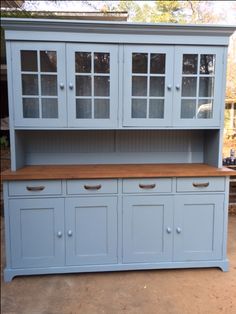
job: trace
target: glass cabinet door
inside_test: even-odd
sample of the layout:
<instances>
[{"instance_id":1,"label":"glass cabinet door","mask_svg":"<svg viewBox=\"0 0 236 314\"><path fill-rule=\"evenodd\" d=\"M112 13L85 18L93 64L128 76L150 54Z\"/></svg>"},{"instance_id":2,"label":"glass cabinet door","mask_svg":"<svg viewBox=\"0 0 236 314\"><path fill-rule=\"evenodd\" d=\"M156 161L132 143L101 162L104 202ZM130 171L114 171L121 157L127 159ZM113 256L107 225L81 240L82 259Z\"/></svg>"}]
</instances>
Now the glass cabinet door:
<instances>
[{"instance_id":1,"label":"glass cabinet door","mask_svg":"<svg viewBox=\"0 0 236 314\"><path fill-rule=\"evenodd\" d=\"M151 126L155 127L164 126L170 126L171 122L172 102L173 63L173 47L161 46L132 46L134 45L124 47L124 78L123 119L123 126Z\"/></svg>"},{"instance_id":2,"label":"glass cabinet door","mask_svg":"<svg viewBox=\"0 0 236 314\"><path fill-rule=\"evenodd\" d=\"M105 127L113 128L117 127L118 117L118 50L117 46L110 45L88 44L67 44L67 74L69 91L68 89L68 120L69 126L76 127Z\"/></svg>"},{"instance_id":3,"label":"glass cabinet door","mask_svg":"<svg viewBox=\"0 0 236 314\"><path fill-rule=\"evenodd\" d=\"M177 47L175 55L175 77L173 105L173 111L174 125L189 126L187 127L198 126L220 126L220 111L222 99L221 98L221 91L223 87L221 83L221 74L223 70L222 66L223 60L222 52L221 48L195 47Z\"/></svg>"},{"instance_id":4,"label":"glass cabinet door","mask_svg":"<svg viewBox=\"0 0 236 314\"><path fill-rule=\"evenodd\" d=\"M66 126L66 103L65 80L65 45L55 43L51 44L45 43L14 43L12 46L13 58L12 62L13 66L13 71L12 75L13 79L14 105L14 111L15 125L20 127L24 126L37 127L61 127Z\"/></svg>"}]
</instances>

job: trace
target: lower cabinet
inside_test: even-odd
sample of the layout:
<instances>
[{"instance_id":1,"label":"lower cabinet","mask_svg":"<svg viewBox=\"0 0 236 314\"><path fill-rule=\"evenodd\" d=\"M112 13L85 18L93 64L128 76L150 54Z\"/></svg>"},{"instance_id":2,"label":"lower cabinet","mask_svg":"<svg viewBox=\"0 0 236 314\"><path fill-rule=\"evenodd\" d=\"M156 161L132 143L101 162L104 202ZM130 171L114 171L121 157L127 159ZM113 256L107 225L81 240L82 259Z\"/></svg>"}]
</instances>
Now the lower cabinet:
<instances>
[{"instance_id":1,"label":"lower cabinet","mask_svg":"<svg viewBox=\"0 0 236 314\"><path fill-rule=\"evenodd\" d=\"M10 242L11 259L12 267L15 268L62 266L64 263L64 199L61 198L53 199L54 198L46 199L39 198L41 199L14 199L9 201L10 234L11 244Z\"/></svg>"},{"instance_id":2,"label":"lower cabinet","mask_svg":"<svg viewBox=\"0 0 236 314\"><path fill-rule=\"evenodd\" d=\"M92 195L55 197L9 198L6 216L10 219L6 219L8 264L5 273L6 280L10 280L12 276L26 274L40 273L40 268L47 273L53 272L74 271L118 270L148 268L183 267L197 267L218 266L227 271L228 264L225 254L226 237L224 228L225 222L225 193L182 193L174 192L167 195L155 193L110 194Z\"/></svg>"},{"instance_id":3,"label":"lower cabinet","mask_svg":"<svg viewBox=\"0 0 236 314\"><path fill-rule=\"evenodd\" d=\"M123 197L123 262L126 263L140 262L149 263L164 261L170 261L172 258L172 237L171 233L172 231L173 209L173 196L149 196L143 195L141 196L127 196Z\"/></svg>"},{"instance_id":4,"label":"lower cabinet","mask_svg":"<svg viewBox=\"0 0 236 314\"><path fill-rule=\"evenodd\" d=\"M123 263L136 263L134 262L152 263L164 261L176 261L174 262L218 260L222 258L223 234L224 206L224 195L214 195L187 195L165 196L127 196L123 197Z\"/></svg>"},{"instance_id":5,"label":"lower cabinet","mask_svg":"<svg viewBox=\"0 0 236 314\"><path fill-rule=\"evenodd\" d=\"M66 265L81 265L117 263L117 197L90 197L85 197L66 199L65 213L66 223Z\"/></svg>"},{"instance_id":6,"label":"lower cabinet","mask_svg":"<svg viewBox=\"0 0 236 314\"><path fill-rule=\"evenodd\" d=\"M185 261L214 260L222 258L223 234L224 208L224 195L216 195L179 195L175 196L174 230L174 261Z\"/></svg>"}]
</instances>

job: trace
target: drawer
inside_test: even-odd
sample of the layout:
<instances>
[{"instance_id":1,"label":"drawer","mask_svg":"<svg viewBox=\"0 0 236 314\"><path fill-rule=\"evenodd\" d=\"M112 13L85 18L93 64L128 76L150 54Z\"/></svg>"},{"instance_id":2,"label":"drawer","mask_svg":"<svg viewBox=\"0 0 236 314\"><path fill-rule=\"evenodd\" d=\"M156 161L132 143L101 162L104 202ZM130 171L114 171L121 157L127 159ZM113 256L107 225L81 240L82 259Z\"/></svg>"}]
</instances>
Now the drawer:
<instances>
[{"instance_id":1,"label":"drawer","mask_svg":"<svg viewBox=\"0 0 236 314\"><path fill-rule=\"evenodd\" d=\"M60 195L62 192L62 185L60 180L34 180L30 181L21 181L9 182L9 196L30 196L49 195Z\"/></svg>"},{"instance_id":2,"label":"drawer","mask_svg":"<svg viewBox=\"0 0 236 314\"><path fill-rule=\"evenodd\" d=\"M68 180L67 183L67 194L75 195L78 194L98 194L109 193L109 194L113 193L117 193L117 180L109 180L111 179L103 180L96 180L92 179L94 180Z\"/></svg>"},{"instance_id":3,"label":"drawer","mask_svg":"<svg viewBox=\"0 0 236 314\"><path fill-rule=\"evenodd\" d=\"M127 179L123 180L123 193L170 193L172 190L172 179L166 178L162 178L158 179L154 178L155 179Z\"/></svg>"},{"instance_id":4,"label":"drawer","mask_svg":"<svg viewBox=\"0 0 236 314\"><path fill-rule=\"evenodd\" d=\"M225 178L219 177L194 177L190 178L177 178L177 192L217 192L224 191L225 189Z\"/></svg>"}]
</instances>

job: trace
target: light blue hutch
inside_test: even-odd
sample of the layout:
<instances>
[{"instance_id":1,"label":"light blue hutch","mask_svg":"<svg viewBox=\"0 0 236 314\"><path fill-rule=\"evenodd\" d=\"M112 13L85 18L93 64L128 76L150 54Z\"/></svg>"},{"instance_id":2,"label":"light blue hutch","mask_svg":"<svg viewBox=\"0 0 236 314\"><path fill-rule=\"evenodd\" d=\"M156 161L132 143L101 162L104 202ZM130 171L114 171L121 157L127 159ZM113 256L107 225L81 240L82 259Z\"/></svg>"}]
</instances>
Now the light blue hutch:
<instances>
[{"instance_id":1,"label":"light blue hutch","mask_svg":"<svg viewBox=\"0 0 236 314\"><path fill-rule=\"evenodd\" d=\"M234 172L222 167L222 145L227 49L229 37L236 28L232 27L193 25L147 24L30 19L3 19L2 24L5 30L9 94L11 154L11 169L3 174L4 189L6 256L5 280L10 281L14 276L39 274L195 267L219 267L225 271L229 268L226 255L227 215L229 177Z\"/></svg>"}]
</instances>

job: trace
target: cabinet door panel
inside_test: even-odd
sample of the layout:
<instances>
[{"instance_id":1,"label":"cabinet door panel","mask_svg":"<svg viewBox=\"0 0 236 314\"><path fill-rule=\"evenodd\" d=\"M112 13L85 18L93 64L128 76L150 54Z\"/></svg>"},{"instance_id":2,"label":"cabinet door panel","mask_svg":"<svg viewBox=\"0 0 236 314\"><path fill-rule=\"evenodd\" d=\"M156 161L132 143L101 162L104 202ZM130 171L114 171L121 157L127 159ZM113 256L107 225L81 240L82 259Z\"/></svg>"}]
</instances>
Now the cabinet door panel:
<instances>
[{"instance_id":1,"label":"cabinet door panel","mask_svg":"<svg viewBox=\"0 0 236 314\"><path fill-rule=\"evenodd\" d=\"M68 116L69 126L75 127L107 127L116 128L118 121L118 46L114 45L84 44L67 44L67 74L69 91L68 94Z\"/></svg>"},{"instance_id":2,"label":"cabinet door panel","mask_svg":"<svg viewBox=\"0 0 236 314\"><path fill-rule=\"evenodd\" d=\"M67 122L65 79L65 45L56 43L51 44L47 43L13 43L12 48L13 60L12 58L14 73L13 78L14 100L14 105L15 125L21 127L25 126L32 127L65 127Z\"/></svg>"},{"instance_id":3,"label":"cabinet door panel","mask_svg":"<svg viewBox=\"0 0 236 314\"><path fill-rule=\"evenodd\" d=\"M186 261L209 260L220 259L222 255L223 221L224 217L223 213L224 209L224 195L185 195L181 196L176 196L175 201L175 213L174 226L175 230L174 245L174 261Z\"/></svg>"},{"instance_id":4,"label":"cabinet door panel","mask_svg":"<svg viewBox=\"0 0 236 314\"><path fill-rule=\"evenodd\" d=\"M12 266L14 268L58 266L62 266L64 262L64 203L63 199L24 199L18 200L9 200L10 218L11 248Z\"/></svg>"},{"instance_id":5,"label":"cabinet door panel","mask_svg":"<svg viewBox=\"0 0 236 314\"><path fill-rule=\"evenodd\" d=\"M208 126L220 126L221 103L222 83L221 76L222 78L223 64L223 49L218 47L177 47L175 50L175 79L174 86L173 109L174 126L197 126L201 127Z\"/></svg>"},{"instance_id":6,"label":"cabinet door panel","mask_svg":"<svg viewBox=\"0 0 236 314\"><path fill-rule=\"evenodd\" d=\"M124 50L124 93L123 104L124 108L123 113L124 114L123 121L123 126L150 126L154 127L163 126L170 126L171 122L172 106L172 93L173 71L173 47L161 46L126 46Z\"/></svg>"},{"instance_id":7,"label":"cabinet door panel","mask_svg":"<svg viewBox=\"0 0 236 314\"><path fill-rule=\"evenodd\" d=\"M172 197L154 196L125 196L123 199L123 263L142 262L152 262L169 261L172 257L172 220L173 214L172 201Z\"/></svg>"},{"instance_id":8,"label":"cabinet door panel","mask_svg":"<svg viewBox=\"0 0 236 314\"><path fill-rule=\"evenodd\" d=\"M66 246L66 259L67 265L105 264L117 262L117 197L94 197L84 198L80 198L66 199L66 231L67 235Z\"/></svg>"}]
</instances>

